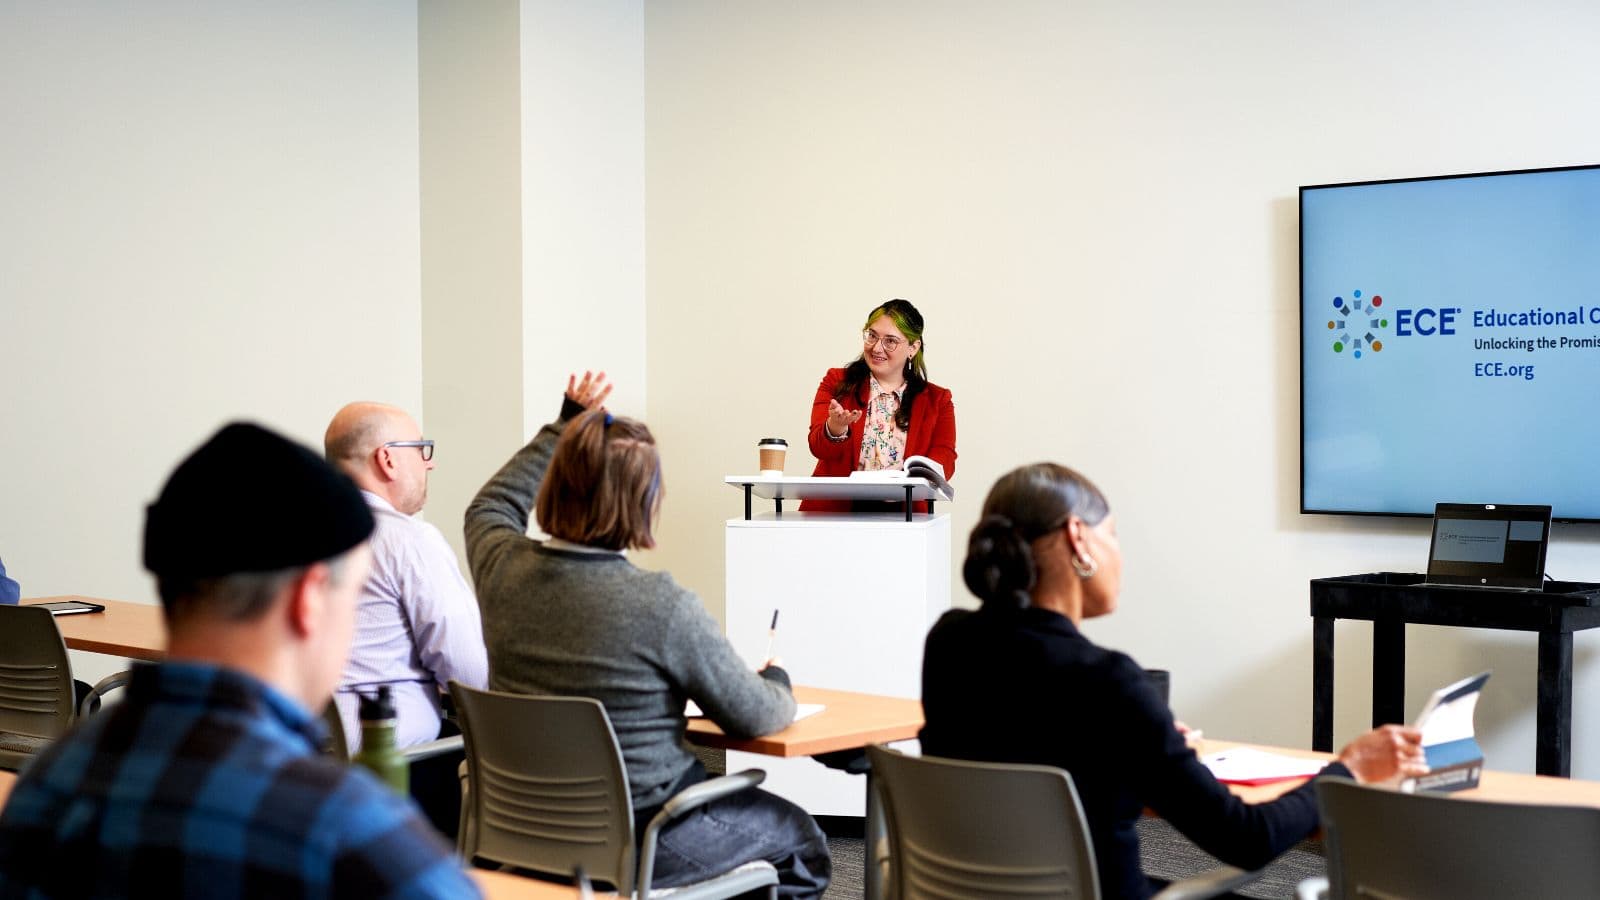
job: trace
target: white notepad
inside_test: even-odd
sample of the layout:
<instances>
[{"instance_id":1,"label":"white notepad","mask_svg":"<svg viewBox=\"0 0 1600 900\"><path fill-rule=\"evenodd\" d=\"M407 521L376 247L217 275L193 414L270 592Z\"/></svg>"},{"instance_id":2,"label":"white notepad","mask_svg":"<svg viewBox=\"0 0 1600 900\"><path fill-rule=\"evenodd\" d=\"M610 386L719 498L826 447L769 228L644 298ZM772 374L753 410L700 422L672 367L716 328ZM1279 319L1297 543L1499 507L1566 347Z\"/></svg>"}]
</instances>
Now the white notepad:
<instances>
[{"instance_id":1,"label":"white notepad","mask_svg":"<svg viewBox=\"0 0 1600 900\"><path fill-rule=\"evenodd\" d=\"M792 722L796 722L821 712L826 708L825 704L797 703L796 712ZM706 717L704 713L694 700L690 700L686 702L685 716L689 718L697 718Z\"/></svg>"},{"instance_id":2,"label":"white notepad","mask_svg":"<svg viewBox=\"0 0 1600 900\"><path fill-rule=\"evenodd\" d=\"M1270 752L1248 747L1240 747L1211 753L1201 757L1201 761L1219 781L1246 785L1308 777L1319 772L1327 765L1326 761Z\"/></svg>"}]
</instances>

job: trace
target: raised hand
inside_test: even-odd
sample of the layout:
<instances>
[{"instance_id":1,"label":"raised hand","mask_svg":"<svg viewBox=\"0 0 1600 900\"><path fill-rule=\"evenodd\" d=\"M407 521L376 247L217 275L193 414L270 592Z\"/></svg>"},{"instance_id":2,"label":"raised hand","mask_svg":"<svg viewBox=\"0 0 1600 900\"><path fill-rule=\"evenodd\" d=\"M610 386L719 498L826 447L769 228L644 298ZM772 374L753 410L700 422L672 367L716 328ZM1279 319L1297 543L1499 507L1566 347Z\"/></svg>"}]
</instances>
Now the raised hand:
<instances>
[{"instance_id":1,"label":"raised hand","mask_svg":"<svg viewBox=\"0 0 1600 900\"><path fill-rule=\"evenodd\" d=\"M836 398L829 403L829 412L826 425L829 434L835 437L839 437L847 433L850 426L861 418L862 414L861 410L846 411Z\"/></svg>"},{"instance_id":2,"label":"raised hand","mask_svg":"<svg viewBox=\"0 0 1600 900\"><path fill-rule=\"evenodd\" d=\"M612 391L614 386L607 381L606 375L603 371L597 374L586 371L580 383L575 375L570 375L565 393L568 398L587 409L591 409L601 406Z\"/></svg>"}]
</instances>

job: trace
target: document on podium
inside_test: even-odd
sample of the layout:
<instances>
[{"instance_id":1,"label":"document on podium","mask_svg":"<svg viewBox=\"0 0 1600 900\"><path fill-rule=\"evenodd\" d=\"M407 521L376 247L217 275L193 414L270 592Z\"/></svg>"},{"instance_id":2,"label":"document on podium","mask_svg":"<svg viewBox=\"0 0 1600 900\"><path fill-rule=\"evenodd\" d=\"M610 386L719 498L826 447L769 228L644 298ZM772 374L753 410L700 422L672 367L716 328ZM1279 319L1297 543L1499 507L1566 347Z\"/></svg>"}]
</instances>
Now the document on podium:
<instances>
[{"instance_id":1,"label":"document on podium","mask_svg":"<svg viewBox=\"0 0 1600 900\"><path fill-rule=\"evenodd\" d=\"M926 456L911 456L904 460L901 468L876 470L858 470L851 472L849 477L865 483L878 483L882 484L903 483L906 478L922 478L934 489L942 493L946 499L953 499L954 491L949 482L942 464Z\"/></svg>"}]
</instances>

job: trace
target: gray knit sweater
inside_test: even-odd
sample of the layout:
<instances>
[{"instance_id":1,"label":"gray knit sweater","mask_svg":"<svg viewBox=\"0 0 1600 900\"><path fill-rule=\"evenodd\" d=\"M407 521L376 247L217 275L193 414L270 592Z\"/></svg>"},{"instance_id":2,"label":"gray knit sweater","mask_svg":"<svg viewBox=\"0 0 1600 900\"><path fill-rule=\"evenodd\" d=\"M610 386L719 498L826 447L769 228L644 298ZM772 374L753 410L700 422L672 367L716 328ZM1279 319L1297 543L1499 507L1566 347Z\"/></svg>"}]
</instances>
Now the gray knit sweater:
<instances>
[{"instance_id":1,"label":"gray knit sweater","mask_svg":"<svg viewBox=\"0 0 1600 900\"><path fill-rule=\"evenodd\" d=\"M492 689L514 693L594 697L604 704L621 745L635 809L660 805L695 761L684 743L684 700L693 699L727 733L746 737L774 732L791 722L796 707L781 669L758 675L739 658L699 599L666 574L641 570L619 554L588 554L550 549L526 536L529 513L565 421L545 427L485 484L468 508L465 523L467 553L482 611Z\"/></svg>"}]
</instances>

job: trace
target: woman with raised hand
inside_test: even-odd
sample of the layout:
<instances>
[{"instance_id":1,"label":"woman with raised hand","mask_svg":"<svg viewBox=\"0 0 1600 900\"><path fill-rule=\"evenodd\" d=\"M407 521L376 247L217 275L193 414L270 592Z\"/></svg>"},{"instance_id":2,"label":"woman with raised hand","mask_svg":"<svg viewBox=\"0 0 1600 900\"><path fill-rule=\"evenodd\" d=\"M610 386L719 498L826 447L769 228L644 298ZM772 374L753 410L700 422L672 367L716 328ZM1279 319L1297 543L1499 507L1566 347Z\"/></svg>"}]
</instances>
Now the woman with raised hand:
<instances>
[{"instance_id":1,"label":"woman with raised hand","mask_svg":"<svg viewBox=\"0 0 1600 900\"><path fill-rule=\"evenodd\" d=\"M923 317L909 301L894 298L869 312L862 334L863 347L860 356L842 368L829 369L815 394L808 438L810 451L818 460L813 476L845 476L856 470L900 469L908 457L924 456L940 464L947 479L953 476L957 457L955 416L951 391L927 381ZM806 500L799 507L807 511L849 511L850 504L840 501Z\"/></svg>"},{"instance_id":2,"label":"woman with raised hand","mask_svg":"<svg viewBox=\"0 0 1600 900\"><path fill-rule=\"evenodd\" d=\"M1141 873L1135 822L1148 807L1201 847L1226 863L1255 870L1316 829L1318 817L1313 786L1309 783L1268 804L1246 805L1213 777L1189 747L1143 670L1128 655L1096 645L1078 629L1084 619L1110 614L1117 607L1122 563L1115 519L1103 494L1081 474L1058 464L1042 463L1011 470L992 487L971 537L963 571L966 584L983 601L980 610L947 612L927 636L923 670L924 754L977 761L1054 765L1074 777L1092 837L1105 898L1144 898L1157 886ZM1388 725L1357 737L1321 775L1345 775L1365 783L1426 771L1419 731Z\"/></svg>"},{"instance_id":3,"label":"woman with raised hand","mask_svg":"<svg viewBox=\"0 0 1600 900\"><path fill-rule=\"evenodd\" d=\"M740 738L768 734L788 726L796 710L786 672L770 662L757 673L743 663L697 596L665 573L640 569L626 558L626 550L651 548L663 490L661 463L653 437L644 423L609 413L601 406L611 389L603 374L586 373L581 381L570 377L559 420L545 426L484 485L465 513L467 553L482 612L492 690L526 694L592 697L603 703L623 753L639 834L670 797L708 776L684 742L686 700L693 700L725 731ZM662 888L698 881L750 861L765 859L778 868L780 897L819 898L829 882L831 863L825 838L809 814L778 796L753 788L712 802L667 826L660 835L652 886ZM536 511L538 526L551 537L541 543L526 536L531 511Z\"/></svg>"}]
</instances>

